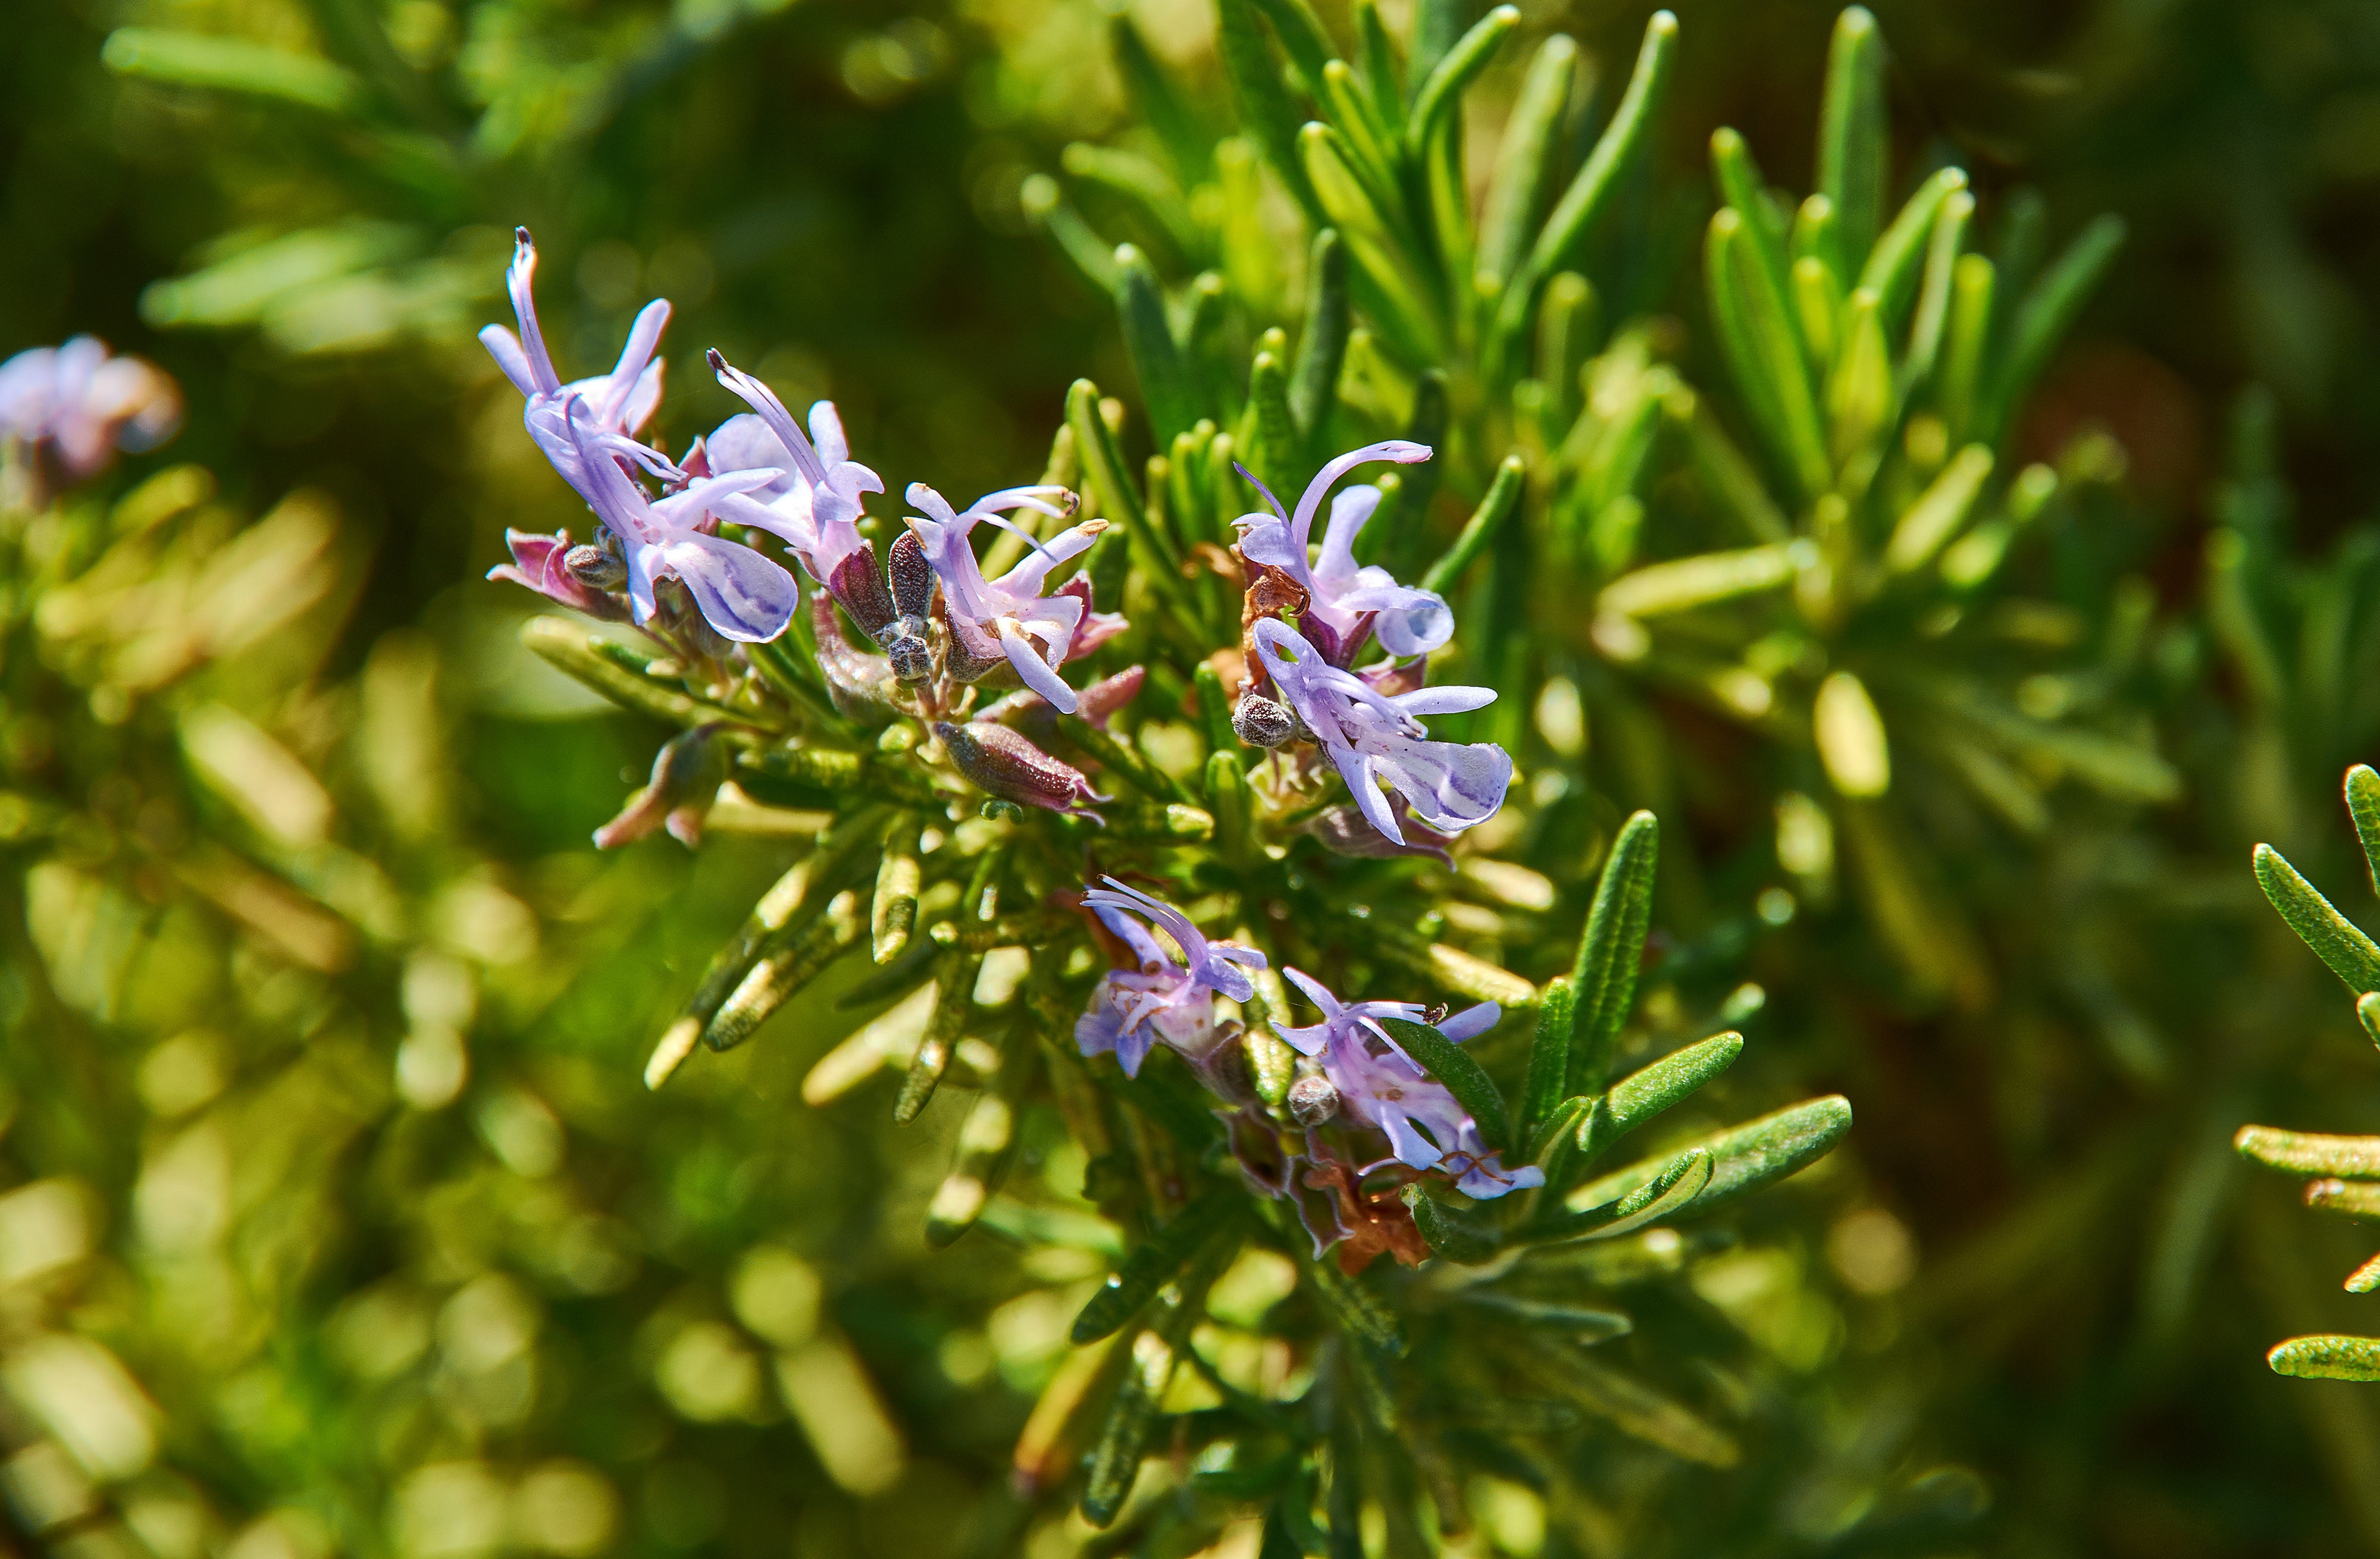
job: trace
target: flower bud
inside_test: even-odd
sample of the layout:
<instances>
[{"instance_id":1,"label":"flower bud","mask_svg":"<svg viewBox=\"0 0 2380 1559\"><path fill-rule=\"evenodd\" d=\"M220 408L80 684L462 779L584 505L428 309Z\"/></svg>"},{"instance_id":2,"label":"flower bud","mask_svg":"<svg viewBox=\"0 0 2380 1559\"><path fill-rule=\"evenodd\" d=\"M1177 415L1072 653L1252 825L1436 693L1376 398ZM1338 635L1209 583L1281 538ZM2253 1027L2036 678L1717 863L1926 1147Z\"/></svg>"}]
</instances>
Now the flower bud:
<instances>
[{"instance_id":1,"label":"flower bud","mask_svg":"<svg viewBox=\"0 0 2380 1559\"><path fill-rule=\"evenodd\" d=\"M1341 1106L1341 1094L1329 1077L1318 1071L1300 1076L1287 1093L1286 1104L1293 1118L1301 1126L1311 1128L1324 1124L1337 1116Z\"/></svg>"},{"instance_id":2,"label":"flower bud","mask_svg":"<svg viewBox=\"0 0 2380 1559\"><path fill-rule=\"evenodd\" d=\"M1042 751L1019 731L990 722L953 723L938 721L932 729L958 770L979 788L1000 799L1050 810L1093 816L1079 804L1111 799L1093 792L1084 773Z\"/></svg>"},{"instance_id":3,"label":"flower bud","mask_svg":"<svg viewBox=\"0 0 2380 1559\"><path fill-rule=\"evenodd\" d=\"M835 563L826 583L830 591L862 631L878 638L896 615L872 542L863 540L858 547Z\"/></svg>"},{"instance_id":4,"label":"flower bud","mask_svg":"<svg viewBox=\"0 0 2380 1559\"><path fill-rule=\"evenodd\" d=\"M904 531L893 542L889 552L888 572L894 608L903 618L922 619L929 615L935 582L933 568L914 531Z\"/></svg>"},{"instance_id":5,"label":"flower bud","mask_svg":"<svg viewBox=\"0 0 2380 1559\"><path fill-rule=\"evenodd\" d=\"M1297 735L1297 719L1288 707L1260 695L1251 693L1244 695L1232 711L1232 727L1242 741L1257 747L1275 748L1288 743Z\"/></svg>"},{"instance_id":6,"label":"flower bud","mask_svg":"<svg viewBox=\"0 0 2380 1559\"><path fill-rule=\"evenodd\" d=\"M627 571L623 562L598 545L583 544L569 549L563 560L564 567L577 583L590 589L606 592L616 591L627 583Z\"/></svg>"}]
</instances>

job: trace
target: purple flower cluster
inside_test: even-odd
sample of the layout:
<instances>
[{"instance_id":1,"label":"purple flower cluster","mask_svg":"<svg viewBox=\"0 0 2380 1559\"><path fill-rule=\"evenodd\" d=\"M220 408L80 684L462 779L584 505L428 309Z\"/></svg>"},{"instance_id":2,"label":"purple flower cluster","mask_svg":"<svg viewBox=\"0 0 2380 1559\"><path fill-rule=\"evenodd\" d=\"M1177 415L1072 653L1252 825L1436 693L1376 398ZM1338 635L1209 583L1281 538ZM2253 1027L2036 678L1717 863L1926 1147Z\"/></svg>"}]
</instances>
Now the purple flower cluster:
<instances>
[{"instance_id":1,"label":"purple flower cluster","mask_svg":"<svg viewBox=\"0 0 2380 1559\"><path fill-rule=\"evenodd\" d=\"M856 720L915 717L936 739L928 752L1000 800L1080 815L1097 796L1087 778L1026 732L1062 714L1101 723L1139 681L1078 691L1062 672L1128 625L1094 609L1088 574L1051 581L1100 539L1106 521L1072 523L1076 496L1060 487L1007 488L958 508L925 482L908 484L906 526L880 559L862 506L886 482L855 459L834 405L819 401L802 424L768 385L710 353L712 374L748 406L673 459L643 435L662 399L666 300L646 306L609 372L565 383L554 366L534 308L535 246L522 229L506 280L519 331L491 324L480 338L523 398L526 430L598 520L592 542L508 531L513 562L490 572L597 618L629 621L711 663L785 634L803 600L799 574L759 545L773 537L820 589L811 605L819 672L835 707ZM1484 686L1425 686L1427 655L1450 643L1454 617L1444 598L1355 561L1354 543L1383 498L1368 482L1331 490L1360 465L1429 460L1429 446L1393 439L1353 450L1327 463L1289 511L1259 483L1268 510L1237 520L1254 617L1243 647L1247 682L1232 720L1243 739L1264 748L1311 741L1346 782L1354 803L1311 831L1345 854L1433 853L1500 807L1513 767L1500 746L1431 740L1423 718L1476 710L1496 696ZM997 578L987 577L974 546L983 526L1021 536L1029 550ZM1294 784L1316 772L1302 755L1289 771ZM1011 517L1023 511L1048 521L1026 529ZM1016 691L976 704L974 688ZM1312 534L1330 503L1318 550ZM1383 658L1356 664L1374 644Z\"/></svg>"},{"instance_id":2,"label":"purple flower cluster","mask_svg":"<svg viewBox=\"0 0 2380 1559\"><path fill-rule=\"evenodd\" d=\"M1341 1110L1386 1135L1393 1160L1416 1170L1439 1170L1451 1176L1463 1193L1483 1201L1543 1184L1542 1172L1534 1166L1506 1170L1496 1154L1486 1151L1475 1121L1443 1084L1437 1082L1392 1039L1379 1020L1389 1018L1431 1026L1457 1044L1491 1030L1502 1015L1498 1003L1483 1002L1431 1025L1418 1004L1371 1000L1344 1004L1318 982L1293 968L1282 972L1322 1012L1322 1022L1300 1028L1274 1023L1275 1032L1302 1055L1317 1059ZM1328 1118L1327 1099L1317 1101L1314 1114Z\"/></svg>"},{"instance_id":3,"label":"purple flower cluster","mask_svg":"<svg viewBox=\"0 0 2380 1559\"><path fill-rule=\"evenodd\" d=\"M1136 1077L1152 1045L1161 1041L1204 1070L1225 1036L1216 1025L1212 997L1219 993L1241 1003L1253 999L1254 986L1245 970L1267 968L1264 953L1237 946L1209 943L1182 912L1111 876L1086 892L1084 901L1138 960L1136 968L1112 971L1096 987L1089 1009L1076 1022L1075 1038L1084 1056L1112 1053L1127 1076ZM1160 929L1173 941L1179 960L1158 941L1149 926Z\"/></svg>"},{"instance_id":4,"label":"purple flower cluster","mask_svg":"<svg viewBox=\"0 0 2380 1559\"><path fill-rule=\"evenodd\" d=\"M1268 967L1261 951L1208 941L1180 910L1111 877L1086 891L1084 902L1122 944L1134 962L1103 975L1075 1027L1075 1042L1085 1057L1112 1054L1126 1075L1136 1078L1150 1051L1160 1043L1179 1053L1231 1107L1223 1112L1252 1183L1273 1196L1295 1196L1296 1165L1302 1160L1318 1171L1314 1185L1343 1182L1342 1159L1318 1133L1336 1122L1385 1138L1388 1156L1354 1164L1356 1177L1399 1164L1417 1173L1442 1173L1468 1196L1484 1201L1545 1183L1536 1166L1507 1168L1483 1142L1475 1118L1393 1040L1380 1020L1428 1022L1418 1003L1368 1000L1344 1004L1319 983L1293 968L1282 972L1322 1012L1318 1024L1291 1027L1275 1017L1272 1031L1312 1064L1288 1096L1289 1110L1308 1133L1302 1152L1251 1154L1251 1137L1266 1132L1245 1087L1221 1062L1244 1031L1218 1021L1213 999L1220 995L1245 1003L1256 994L1248 972ZM1457 1044L1489 1031L1502 1013L1488 1001L1437 1021L1438 1032ZM1298 1198L1318 1254L1352 1232L1335 1208L1318 1222Z\"/></svg>"},{"instance_id":5,"label":"purple flower cluster","mask_svg":"<svg viewBox=\"0 0 2380 1559\"><path fill-rule=\"evenodd\" d=\"M1332 485L1361 465L1384 460L1411 465L1431 458L1430 447L1401 440L1357 448L1327 463L1304 491L1293 515L1252 476L1270 512L1240 517L1242 556L1283 576L1304 598L1296 629L1274 616L1258 619L1249 630L1251 686L1233 719L1244 739L1273 746L1305 736L1318 742L1346 784L1364 818L1394 847L1408 843L1396 811L1379 787L1385 783L1436 836L1454 835L1485 820L1500 808L1512 775L1510 755L1493 743L1461 744L1429 740L1419 716L1469 712L1494 701L1494 690L1475 686L1422 687L1423 657L1450 642L1454 620L1446 601L1434 592L1401 585L1384 568L1355 563L1354 541L1382 499L1378 487L1358 483L1337 495L1318 555L1307 557L1312 526ZM1354 670L1356 655L1376 639L1387 659Z\"/></svg>"},{"instance_id":6,"label":"purple flower cluster","mask_svg":"<svg viewBox=\"0 0 2380 1559\"><path fill-rule=\"evenodd\" d=\"M710 353L717 380L749 405L674 460L639 436L661 402L663 367L655 355L671 309L658 299L639 313L610 373L565 383L553 365L534 309L535 245L522 229L506 278L519 332L491 324L480 339L524 399L528 433L600 522L595 543L573 548L567 535L507 534L514 562L491 572L596 617L626 617L642 626L665 614L661 585L674 580L708 629L730 642L768 643L786 632L803 595L795 574L762 551L721 535L722 523L775 538L873 643L865 648L843 643L831 610L821 624L820 670L845 708L892 707L899 686L1020 683L1061 712L1075 713L1078 698L1058 670L1125 626L1122 618L1093 611L1087 574L1050 590L1050 571L1092 546L1105 524L1088 521L1033 545L1031 555L996 581L984 579L968 538L978 523L1015 529L1002 514L1024 508L1063 519L1074 500L1062 488L1023 488L990 494L959 512L924 483L907 490L917 514L884 561L859 528L866 494L886 490L880 476L853 460L837 409L823 400L810 408L807 431L770 387ZM913 712L935 719L956 711L929 693ZM992 734L992 749L1014 744Z\"/></svg>"}]
</instances>

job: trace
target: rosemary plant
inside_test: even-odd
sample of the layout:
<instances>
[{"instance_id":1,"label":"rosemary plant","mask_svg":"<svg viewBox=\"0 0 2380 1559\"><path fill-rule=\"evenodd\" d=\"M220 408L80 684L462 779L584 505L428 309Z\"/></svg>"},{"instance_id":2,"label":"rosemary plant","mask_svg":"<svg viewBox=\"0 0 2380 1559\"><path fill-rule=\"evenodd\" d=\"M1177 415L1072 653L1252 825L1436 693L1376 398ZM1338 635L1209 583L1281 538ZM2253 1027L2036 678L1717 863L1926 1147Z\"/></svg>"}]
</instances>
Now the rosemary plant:
<instances>
[{"instance_id":1,"label":"rosemary plant","mask_svg":"<svg viewBox=\"0 0 2380 1559\"><path fill-rule=\"evenodd\" d=\"M768 387L711 354L718 380L750 405L674 460L635 437L657 406L665 302L647 308L610 373L565 384L537 325L534 245L524 231L509 277L519 332L491 326L482 339L525 398L528 432L599 518L596 542L516 534L504 576L593 618L638 626L660 657L548 617L528 624L529 647L607 698L683 728L598 843L615 846L662 828L694 845L722 793L818 815L817 845L760 899L661 1039L644 1076L657 1089L698 1052L736 1047L790 1002L886 1009L813 1068L804 1095L823 1104L887 1064L904 1072L892 1118L917 1121L953 1075L972 1085L953 1168L929 1204L926 1239L948 1246L986 1217L1030 1238L1036 1213L995 1201L1026 1113L1059 1113L1086 1159L1083 1192L1131 1247L1071 1328L1075 1346L1104 1345L1052 1381L1017 1448L1027 1488L1072 1487L1096 1527L1122 1518L1179 1372L1215 1397L1166 1431L1222 1497L1140 1515L1196 1526L1254 1500L1292 1543L1349 1542L1367 1506L1418 1540L1422 1487L1442 1531L1463 1524L1459 1487L1434 1436L1448 1379L1544 1378L1577 1408L1698 1461L1732 1462L1730 1439L1672 1396L1581 1351L1628 1331L1626 1315L1593 1303L1598 1261L1674 1263L1685 1247L1669 1225L1741 1196L1823 1155L1851 1124L1842 1098L1817 1099L1598 1175L1603 1154L1730 1066L1743 1042L1726 1033L1616 1076L1648 925L1658 832L1641 812L1617 834L1573 955L1538 930L1510 950L1569 966L1543 988L1444 936L1457 884L1510 909L1552 909L1550 882L1459 837L1497 820L1512 767L1500 747L1432 741L1419 718L1491 702L1492 690L1427 684L1428 657L1455 633L1444 598L1354 562L1349 544L1383 501L1378 487L1330 488L1363 464L1427 462L1428 445L1384 441L1330 460L1295 503L1244 514L1228 552L1120 476L1111 429L1080 384L1048 479L953 507L922 482L906 489L915 514L880 552L864 502L884 483L851 456L833 406L813 406L807 434ZM1236 1324L1290 1345L1286 1374L1238 1368L1192 1337L1255 1251L1287 1263L1295 1283ZM1132 544L1127 569L1094 564L1053 588L1051 569L1109 540L1106 517L1032 535L1005 515L1075 516L1069 448ZM1381 1254L1423 1272L1390 1285L1360 1281ZM1415 1345L1442 1357L1418 1380L1393 1367ZM815 590L756 544L781 538ZM1530 1017L1531 1038L1498 1036L1507 1015ZM1310 558L1307 533L1329 499L1329 530ZM1366 1457L1396 1474L1366 1493ZM1062 669L1115 667L1077 687ZM1141 623L1097 608L1121 598Z\"/></svg>"}]
</instances>

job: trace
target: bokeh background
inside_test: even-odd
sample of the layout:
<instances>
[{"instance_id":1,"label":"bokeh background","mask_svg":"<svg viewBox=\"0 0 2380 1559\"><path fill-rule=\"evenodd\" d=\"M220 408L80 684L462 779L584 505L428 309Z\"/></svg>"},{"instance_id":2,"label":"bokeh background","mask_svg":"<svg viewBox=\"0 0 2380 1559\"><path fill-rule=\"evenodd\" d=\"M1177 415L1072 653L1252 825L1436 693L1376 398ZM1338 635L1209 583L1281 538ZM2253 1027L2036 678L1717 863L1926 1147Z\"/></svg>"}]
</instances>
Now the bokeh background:
<instances>
[{"instance_id":1,"label":"bokeh background","mask_svg":"<svg viewBox=\"0 0 2380 1559\"><path fill-rule=\"evenodd\" d=\"M1095 0L16 0L0 59L0 354L91 331L169 369L187 396L181 437L105 477L18 550L0 687L0 864L13 879L0 970L0 1509L13 1551L306 1559L334 1553L1064 1554L1098 1542L1010 1493L1007 1457L1100 1252L980 1235L932 1254L917 1233L956 1116L908 1133L801 1094L839 1020L790 1013L745 1055L649 1097L637 1070L688 983L793 848L763 832L595 854L586 839L639 778L655 741L516 647L527 599L482 581L508 526L550 531L576 518L472 332L499 317L511 225L538 233L547 329L566 369L606 362L636 307L669 296L670 446L736 410L700 368L714 344L797 401L832 394L863 459L963 493L1035 477L1072 378L1129 381L1107 307L1026 219L1024 187L1126 115ZM2347 686L2263 700L2207 591L2205 540L2220 526L2274 550L2273 619L2290 655L2368 598L2380 445L2380 9L2345 0L1882 3L1896 136L1912 161L1955 153L1987 199L2036 188L2061 234L2100 210L2127 220L2126 250L2029 410L2020 446L2046 456L2098 429L2122 452L2102 522L2155 587L2160 675L2131 695L2187 780L2172 806L2083 817L2041 862L1970 876L1999 995L1958 1009L1893 997L1857 977L1857 934L1819 918L1759 954L1767 1075L1850 1094L1860 1119L1847 1150L1757 1214L1742 1261L1706 1296L1762 1357L1754 1465L1610 1511L1548 1510L1519 1480L1488 1488L1477 1553L1668 1553L1832 1554L1886 1482L1931 1467L1960 1518L1911 1553L2172 1556L2380 1552L2380 1396L2267 1374L2262 1349L2285 1332L2356 1327L2335 1278L2364 1252L2231 1162L2228 1133L2252 1116L2334 1130L2380 1127L2380 1070L2338 992L2256 900L2245 849L2270 838L2362 916L2337 775L2374 750L2372 637L2347 634ZM1699 191L1708 130L1739 126L1779 183L1800 189L1832 10L1815 5L1689 0L1660 175ZM1772 821L1718 769L1690 781L1671 838L1730 892L1776 876ZM1610 94L1650 6L1529 4L1524 30L1578 36ZM1162 58L1221 99L1200 0L1138 0L1130 14ZM2044 938L2033 909L2078 879L2114 883L2086 943ZM1024 1174L1071 1191L1081 1163L1031 1142ZM43 560L73 556L75 583L30 603ZM1657 307L1694 320L1694 263Z\"/></svg>"}]
</instances>

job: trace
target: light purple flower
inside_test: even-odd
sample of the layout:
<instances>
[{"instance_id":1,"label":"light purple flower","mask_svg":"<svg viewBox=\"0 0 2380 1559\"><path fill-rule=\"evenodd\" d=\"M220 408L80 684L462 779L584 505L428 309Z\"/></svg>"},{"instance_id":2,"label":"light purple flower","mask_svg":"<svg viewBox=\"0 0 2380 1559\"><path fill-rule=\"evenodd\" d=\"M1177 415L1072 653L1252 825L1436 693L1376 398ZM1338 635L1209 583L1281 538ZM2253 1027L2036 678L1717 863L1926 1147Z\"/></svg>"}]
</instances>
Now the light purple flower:
<instances>
[{"instance_id":1,"label":"light purple flower","mask_svg":"<svg viewBox=\"0 0 2380 1559\"><path fill-rule=\"evenodd\" d=\"M655 612L654 582L674 576L686 585L709 625L728 639L762 642L782 634L798 599L798 587L784 569L758 552L699 529L729 500L779 478L781 470L746 470L721 477L693 477L634 437L659 405L663 366L653 355L671 312L667 300L654 300L638 314L619 360L609 373L565 384L553 366L536 315L532 286L538 253L528 230L521 228L506 283L521 330L518 335L496 324L484 328L480 339L526 400L524 417L528 433L557 470L618 539L625 554L632 614L642 624ZM668 496L653 501L636 476L647 471L672 486ZM550 571L541 570L531 586L544 591ZM757 523L741 513L737 523Z\"/></svg>"},{"instance_id":2,"label":"light purple flower","mask_svg":"<svg viewBox=\"0 0 2380 1559\"><path fill-rule=\"evenodd\" d=\"M163 444L178 428L181 410L179 393L172 379L146 360L129 356L113 357L99 338L80 334L59 346L28 349L0 363L0 444L48 447L70 479L87 477L104 466L116 449L136 453Z\"/></svg>"},{"instance_id":3,"label":"light purple flower","mask_svg":"<svg viewBox=\"0 0 2380 1559\"><path fill-rule=\"evenodd\" d=\"M1139 960L1138 970L1111 970L1094 991L1090 1007L1076 1023L1075 1037L1084 1056L1112 1052L1128 1077L1135 1077L1152 1045L1160 1040L1200 1067L1209 1060L1220 1037L1214 1020L1213 997L1219 993L1242 1003L1253 999L1254 987L1245 969L1264 969L1268 961L1261 951L1226 944L1210 944L1184 913L1162 901L1107 876L1104 888L1088 888L1083 900ZM1141 922L1145 919L1168 935L1181 953L1179 961Z\"/></svg>"},{"instance_id":4,"label":"light purple flower","mask_svg":"<svg viewBox=\"0 0 2380 1559\"><path fill-rule=\"evenodd\" d=\"M1533 1165L1507 1170L1496 1154L1486 1150L1475 1121L1443 1084L1437 1082L1393 1040L1379 1020L1388 1017L1424 1024L1426 1012L1418 1004L1368 1000L1343 1004L1323 985L1293 967L1282 972L1322 1012L1322 1022L1299 1028L1274 1022L1275 1033L1303 1055L1318 1057L1346 1113L1385 1132L1394 1159L1416 1170L1438 1169L1454 1178L1459 1190L1482 1201L1544 1183L1542 1172ZM1434 1025L1446 1039L1458 1043L1490 1030L1502 1015L1496 1002L1483 1002Z\"/></svg>"},{"instance_id":5,"label":"light purple flower","mask_svg":"<svg viewBox=\"0 0 2380 1559\"><path fill-rule=\"evenodd\" d=\"M641 624L657 610L653 587L660 577L676 577L686 586L708 623L725 638L765 643L783 632L799 600L800 588L787 570L754 550L697 528L724 499L765 484L778 473L763 468L718 477L687 478L683 488L655 501L621 463L621 457L674 470L655 453L619 434L601 430L585 402L569 395L562 408L581 489L598 516L625 547L632 612Z\"/></svg>"},{"instance_id":6,"label":"light purple flower","mask_svg":"<svg viewBox=\"0 0 2380 1559\"><path fill-rule=\"evenodd\" d=\"M732 367L714 350L709 358L719 381L755 408L727 420L704 441L711 470L722 474L748 468L774 468L780 475L731 506L724 515L736 523L769 529L785 538L813 577L833 589L844 563L867 547L856 529L865 493L886 490L876 471L850 460L847 439L833 404L820 400L810 406L809 436L806 436L780 398L762 381ZM770 510L774 522L750 517L750 510Z\"/></svg>"},{"instance_id":7,"label":"light purple flower","mask_svg":"<svg viewBox=\"0 0 2380 1559\"><path fill-rule=\"evenodd\" d=\"M532 285L538 253L526 227L516 230L516 254L507 271L507 288L520 327L518 334L496 323L483 328L479 337L510 381L526 397L525 419L530 434L568 479L572 441L563 407L572 396L584 402L592 425L601 431L633 438L658 406L662 393L663 363L653 356L672 311L666 299L651 300L634 320L621 356L611 372L566 383L561 381L548 351L535 310Z\"/></svg>"},{"instance_id":8,"label":"light purple flower","mask_svg":"<svg viewBox=\"0 0 2380 1559\"><path fill-rule=\"evenodd\" d=\"M1311 526L1331 485L1360 465L1384 460L1411 465L1432 458L1430 446L1395 439L1360 448L1331 460L1312 478L1291 516L1269 489L1241 469L1264 496L1271 514L1246 514L1234 522L1243 532L1241 550L1249 560L1284 571L1309 593L1310 602L1303 616L1304 626L1334 665L1348 665L1368 628L1390 655L1401 659L1426 654L1444 645L1452 635L1452 616L1447 602L1434 592L1399 585L1384 567L1357 565L1352 550L1354 538L1377 509L1382 494L1369 483L1349 487L1334 500L1318 556L1308 562Z\"/></svg>"},{"instance_id":9,"label":"light purple flower","mask_svg":"<svg viewBox=\"0 0 2380 1559\"><path fill-rule=\"evenodd\" d=\"M1288 706L1303 719L1343 777L1365 816L1387 839L1403 844L1403 831L1377 781L1384 780L1403 797L1422 824L1440 834L1458 833L1491 817L1502 803L1513 769L1510 755L1494 743L1463 744L1428 740L1418 717L1468 711L1493 702L1493 689L1451 684L1385 695L1359 676L1330 664L1303 635L1273 618L1257 621L1251 629L1264 669Z\"/></svg>"},{"instance_id":10,"label":"light purple flower","mask_svg":"<svg viewBox=\"0 0 2380 1559\"><path fill-rule=\"evenodd\" d=\"M1026 685L1064 714L1077 711L1077 694L1058 676L1087 611L1085 597L1064 590L1042 594L1050 569L1087 550L1107 526L1097 519L1072 526L1046 541L1035 541L1028 554L997 581L986 582L971 547L970 532L980 521L1016 530L1000 513L1025 507L1060 519L1072 510L1052 504L1050 499L1070 496L1062 487L1016 488L985 495L961 513L925 483L912 483L905 493L910 503L926 512L908 520L941 586L953 641L953 671L962 682L972 682L1004 658Z\"/></svg>"}]
</instances>

